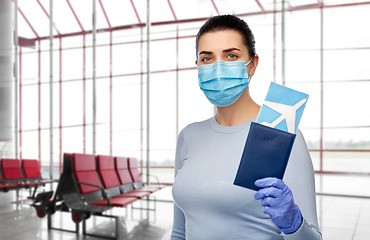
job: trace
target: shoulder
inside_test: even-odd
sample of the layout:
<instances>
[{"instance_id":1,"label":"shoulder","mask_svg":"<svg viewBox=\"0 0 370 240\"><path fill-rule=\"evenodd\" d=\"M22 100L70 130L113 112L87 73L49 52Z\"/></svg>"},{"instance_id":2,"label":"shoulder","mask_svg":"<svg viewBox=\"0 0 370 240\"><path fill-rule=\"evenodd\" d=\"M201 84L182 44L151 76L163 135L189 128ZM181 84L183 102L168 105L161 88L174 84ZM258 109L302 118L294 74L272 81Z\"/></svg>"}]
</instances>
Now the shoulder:
<instances>
[{"instance_id":1,"label":"shoulder","mask_svg":"<svg viewBox=\"0 0 370 240\"><path fill-rule=\"evenodd\" d=\"M300 129L297 129L296 136L293 147L293 150L303 151L308 152L307 146L303 135Z\"/></svg>"},{"instance_id":2,"label":"shoulder","mask_svg":"<svg viewBox=\"0 0 370 240\"><path fill-rule=\"evenodd\" d=\"M308 172L311 172L312 168L312 163L309 151L306 144L305 140L301 131L298 129L297 131L295 140L291 151L290 158L288 164L289 169L294 169L293 173L294 172L305 171L311 170Z\"/></svg>"},{"instance_id":3,"label":"shoulder","mask_svg":"<svg viewBox=\"0 0 370 240\"><path fill-rule=\"evenodd\" d=\"M179 134L178 138L178 142L180 140L185 140L185 138L186 138L201 134L201 133L209 127L211 126L211 118L208 119L203 121L198 122L194 122L190 124L189 124L184 128L183 128Z\"/></svg>"},{"instance_id":4,"label":"shoulder","mask_svg":"<svg viewBox=\"0 0 370 240\"><path fill-rule=\"evenodd\" d=\"M176 161L175 170L180 169L185 158L186 152L189 147L189 144L193 143L199 138L199 134L205 133L204 132L205 126L211 123L206 123L210 121L210 119L209 119L204 121L191 123L181 130L181 131L178 136L177 142L176 153Z\"/></svg>"}]
</instances>

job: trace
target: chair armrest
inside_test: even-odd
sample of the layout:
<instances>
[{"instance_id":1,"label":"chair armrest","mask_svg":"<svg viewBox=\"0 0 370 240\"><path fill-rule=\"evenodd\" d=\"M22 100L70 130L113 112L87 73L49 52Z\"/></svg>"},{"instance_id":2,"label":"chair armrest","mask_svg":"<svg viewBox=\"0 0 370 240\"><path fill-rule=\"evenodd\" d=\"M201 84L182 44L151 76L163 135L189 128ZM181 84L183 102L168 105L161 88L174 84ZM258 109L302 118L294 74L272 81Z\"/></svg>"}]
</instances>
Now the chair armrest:
<instances>
[{"instance_id":1,"label":"chair armrest","mask_svg":"<svg viewBox=\"0 0 370 240\"><path fill-rule=\"evenodd\" d=\"M56 182L59 182L59 179L42 179L42 181Z\"/></svg>"},{"instance_id":2,"label":"chair armrest","mask_svg":"<svg viewBox=\"0 0 370 240\"><path fill-rule=\"evenodd\" d=\"M154 177L156 180L159 186L160 184L160 182L157 176L149 174L150 177Z\"/></svg>"},{"instance_id":3,"label":"chair armrest","mask_svg":"<svg viewBox=\"0 0 370 240\"><path fill-rule=\"evenodd\" d=\"M105 189L101 186L88 183L77 181L78 184L86 185L88 186L100 188L104 199L107 200L108 204L109 207L113 207L112 206L107 193Z\"/></svg>"},{"instance_id":4,"label":"chair armrest","mask_svg":"<svg viewBox=\"0 0 370 240\"><path fill-rule=\"evenodd\" d=\"M52 180L44 179L39 181L43 183L41 184L46 184L59 183L59 180Z\"/></svg>"}]
</instances>

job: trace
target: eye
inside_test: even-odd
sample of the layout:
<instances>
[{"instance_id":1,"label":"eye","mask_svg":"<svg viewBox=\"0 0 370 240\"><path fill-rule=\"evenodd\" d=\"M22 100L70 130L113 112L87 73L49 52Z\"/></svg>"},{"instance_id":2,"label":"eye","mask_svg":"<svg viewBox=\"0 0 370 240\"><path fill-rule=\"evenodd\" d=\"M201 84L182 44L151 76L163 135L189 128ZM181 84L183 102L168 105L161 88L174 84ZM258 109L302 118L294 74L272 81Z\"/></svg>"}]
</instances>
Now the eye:
<instances>
[{"instance_id":1,"label":"eye","mask_svg":"<svg viewBox=\"0 0 370 240\"><path fill-rule=\"evenodd\" d=\"M237 59L238 56L234 54L229 54L227 57L228 59L233 60Z\"/></svg>"},{"instance_id":2,"label":"eye","mask_svg":"<svg viewBox=\"0 0 370 240\"><path fill-rule=\"evenodd\" d=\"M205 57L201 60L204 62L209 62L213 59L210 57Z\"/></svg>"}]
</instances>

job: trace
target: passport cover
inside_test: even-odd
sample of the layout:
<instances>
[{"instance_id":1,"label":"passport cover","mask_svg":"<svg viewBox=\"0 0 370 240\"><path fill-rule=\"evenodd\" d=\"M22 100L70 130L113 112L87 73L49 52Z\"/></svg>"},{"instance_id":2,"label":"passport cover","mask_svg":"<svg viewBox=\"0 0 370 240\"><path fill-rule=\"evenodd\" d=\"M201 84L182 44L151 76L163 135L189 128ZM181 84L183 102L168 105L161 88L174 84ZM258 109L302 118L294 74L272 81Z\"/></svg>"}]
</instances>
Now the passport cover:
<instances>
[{"instance_id":1,"label":"passport cover","mask_svg":"<svg viewBox=\"0 0 370 240\"><path fill-rule=\"evenodd\" d=\"M258 179L269 177L275 177L281 179L283 178L285 171L296 135L288 132L283 131L252 122L250 128L238 170L233 184L239 186L258 191L259 189L253 183Z\"/></svg>"}]
</instances>

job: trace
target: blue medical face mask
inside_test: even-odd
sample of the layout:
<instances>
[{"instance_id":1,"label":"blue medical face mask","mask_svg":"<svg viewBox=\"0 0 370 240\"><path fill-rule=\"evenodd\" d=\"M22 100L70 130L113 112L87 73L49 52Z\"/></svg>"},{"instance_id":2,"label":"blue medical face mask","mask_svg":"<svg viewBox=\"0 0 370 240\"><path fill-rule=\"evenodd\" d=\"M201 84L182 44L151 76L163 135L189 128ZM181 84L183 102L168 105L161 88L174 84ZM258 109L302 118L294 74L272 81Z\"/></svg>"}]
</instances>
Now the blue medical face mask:
<instances>
[{"instance_id":1,"label":"blue medical face mask","mask_svg":"<svg viewBox=\"0 0 370 240\"><path fill-rule=\"evenodd\" d=\"M247 63L241 61L235 62L228 62L218 61L212 64L202 66L198 67L198 77L199 85L201 89L204 93L208 100L213 104L217 106L223 107L228 106L234 103L241 95L249 84L249 79L248 72L246 67L252 60L252 59Z\"/></svg>"}]
</instances>

